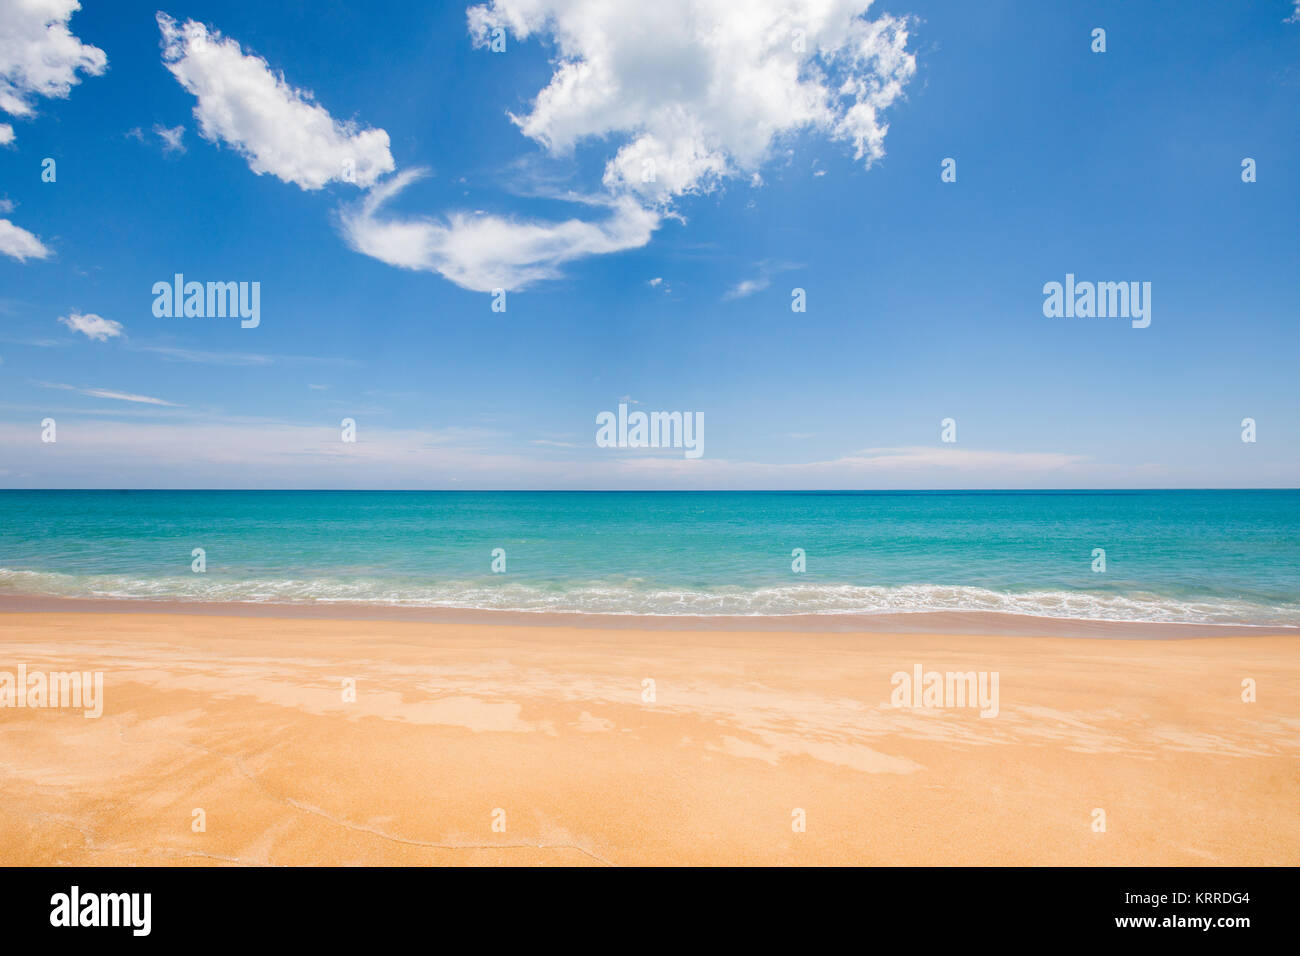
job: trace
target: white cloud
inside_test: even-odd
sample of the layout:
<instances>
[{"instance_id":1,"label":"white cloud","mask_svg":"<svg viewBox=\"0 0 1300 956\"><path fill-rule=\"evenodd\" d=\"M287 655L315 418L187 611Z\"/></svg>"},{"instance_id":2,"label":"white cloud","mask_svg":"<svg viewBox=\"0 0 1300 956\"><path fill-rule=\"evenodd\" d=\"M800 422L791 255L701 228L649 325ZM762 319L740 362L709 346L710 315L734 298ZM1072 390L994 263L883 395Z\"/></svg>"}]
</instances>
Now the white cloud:
<instances>
[{"instance_id":1,"label":"white cloud","mask_svg":"<svg viewBox=\"0 0 1300 956\"><path fill-rule=\"evenodd\" d=\"M372 186L382 175L395 170L388 133L382 129L358 128L354 123L337 121L306 91L294 88L262 58L243 53L238 42L191 20L181 24L160 11L156 16L163 40L163 64L198 102L193 111L203 138L228 144L244 157L255 174L269 173L304 190L317 190L332 182L350 182L362 187Z\"/></svg>"},{"instance_id":2,"label":"white cloud","mask_svg":"<svg viewBox=\"0 0 1300 956\"><path fill-rule=\"evenodd\" d=\"M19 117L31 117L35 112L32 102L36 97L65 98L79 81L79 71L88 75L101 75L107 67L107 57L103 50L84 43L69 31L68 21L81 5L75 0L0 0L0 110ZM0 144L12 142L14 135L11 125L0 123Z\"/></svg>"},{"instance_id":3,"label":"white cloud","mask_svg":"<svg viewBox=\"0 0 1300 956\"><path fill-rule=\"evenodd\" d=\"M160 355L168 361L180 361L216 365L249 366L265 366L274 364L275 360L272 356L255 353L226 353L195 350L165 346L141 346L140 350Z\"/></svg>"},{"instance_id":4,"label":"white cloud","mask_svg":"<svg viewBox=\"0 0 1300 956\"><path fill-rule=\"evenodd\" d=\"M766 277L743 280L734 286L724 294L724 300L730 300L746 297L767 288L770 284L770 280Z\"/></svg>"},{"instance_id":5,"label":"white cloud","mask_svg":"<svg viewBox=\"0 0 1300 956\"><path fill-rule=\"evenodd\" d=\"M183 124L171 128L165 127L160 124L155 124L152 131L163 140L163 153L170 153L177 152L182 153L186 151L183 140L185 130Z\"/></svg>"},{"instance_id":6,"label":"white cloud","mask_svg":"<svg viewBox=\"0 0 1300 956\"><path fill-rule=\"evenodd\" d=\"M1096 462L1084 455L928 447L874 449L827 461L772 463L706 457L696 460L628 454L595 454L591 439L575 439L573 450L560 448L562 437L531 441L452 427L438 430L387 427L362 419L356 444L340 442L337 426L276 420L208 420L184 409L120 406L102 410L89 408L59 418L59 455L28 439L28 422L0 420L0 445L10 453L4 465L31 487L249 487L250 475L256 487L403 488L713 489L904 488L1159 488L1198 483L1216 487L1293 486L1296 472L1290 459L1262 469L1259 462L1226 469L1219 460L1206 460L1204 469L1173 470L1146 465Z\"/></svg>"},{"instance_id":7,"label":"white cloud","mask_svg":"<svg viewBox=\"0 0 1300 956\"><path fill-rule=\"evenodd\" d=\"M820 488L920 488L1079 487L1090 486L1084 479L1098 469L1086 455L1050 452L1023 452L916 446L866 449L833 460L783 463L757 462L705 457L695 460L654 455L622 456L590 474L613 487L758 488L775 489Z\"/></svg>"},{"instance_id":8,"label":"white cloud","mask_svg":"<svg viewBox=\"0 0 1300 956\"><path fill-rule=\"evenodd\" d=\"M930 446L907 446L909 447L869 448L857 452L839 461L871 469L901 470L905 469L994 470L1009 473L1052 471L1088 461L1087 456L1050 452L1014 452Z\"/></svg>"},{"instance_id":9,"label":"white cloud","mask_svg":"<svg viewBox=\"0 0 1300 956\"><path fill-rule=\"evenodd\" d=\"M194 111L203 137L235 146L257 173L269 172L306 190L346 180L370 190L364 198L339 212L342 232L351 248L395 267L434 272L471 290L516 289L560 276L565 265L582 258L643 247L666 217L681 218L672 203L683 195L710 190L733 175L761 186L759 171L780 139L811 130L848 143L867 166L882 156L886 127L879 114L896 100L915 69L904 19L864 17L871 0L677 0L631 5L615 0L495 0L468 10L469 31L479 43L499 24L517 39L551 40L558 50L554 73L525 116L512 117L525 134L553 154L565 154L581 143L622 143L604 167L601 194L576 200L605 213L601 219L529 220L453 210L435 217L386 215L383 209L423 172L414 169L380 182L394 168L387 132L340 123L260 58L243 53L238 42L191 20L181 24L159 12L164 64L199 101Z\"/></svg>"},{"instance_id":10,"label":"white cloud","mask_svg":"<svg viewBox=\"0 0 1300 956\"><path fill-rule=\"evenodd\" d=\"M341 212L342 231L350 246L360 252L397 267L436 272L465 288L477 291L522 288L535 281L559 277L561 265L580 258L645 246L661 218L658 213L627 197L611 202L609 215L602 223L572 219L560 222L525 221L457 212L442 218L384 218L378 215L385 204L423 174L422 169L403 172L370 190L363 200Z\"/></svg>"},{"instance_id":11,"label":"white cloud","mask_svg":"<svg viewBox=\"0 0 1300 956\"><path fill-rule=\"evenodd\" d=\"M869 166L883 156L887 127L880 114L896 100L915 71L915 56L907 51L907 21L893 16L866 19L870 0L669 0L635 4L610 0L495 0L468 10L470 29L477 43L487 42L491 28L504 27L513 40L535 37L555 43L555 72L524 115L511 117L523 132L553 153L566 153L579 144L613 138L626 140L605 166L604 181L610 190L633 192L650 201L664 202L687 192L707 191L731 176L753 177L780 139L808 129L851 144L855 157Z\"/></svg>"},{"instance_id":12,"label":"white cloud","mask_svg":"<svg viewBox=\"0 0 1300 956\"><path fill-rule=\"evenodd\" d=\"M348 358L308 356L304 355L205 351L172 346L152 345L139 345L134 349L161 356L163 360L221 366L321 365L350 367L359 364L356 360Z\"/></svg>"},{"instance_id":13,"label":"white cloud","mask_svg":"<svg viewBox=\"0 0 1300 956\"><path fill-rule=\"evenodd\" d=\"M41 387L74 392L91 397L108 399L133 403L180 408L185 406L158 398L106 389L102 388L82 388L67 384L55 383L39 383Z\"/></svg>"},{"instance_id":14,"label":"white cloud","mask_svg":"<svg viewBox=\"0 0 1300 956\"><path fill-rule=\"evenodd\" d=\"M24 262L27 258L44 259L50 255L50 251L35 235L5 219L0 219L0 253Z\"/></svg>"},{"instance_id":15,"label":"white cloud","mask_svg":"<svg viewBox=\"0 0 1300 956\"><path fill-rule=\"evenodd\" d=\"M468 9L469 29L477 44L486 44L494 27L504 27L514 41L534 37L553 42L558 52L553 75L524 116L511 116L522 132L556 156L567 154L580 144L621 143L602 172L603 197L586 201L610 210L605 221L523 221L453 212L440 218L380 219L377 211L411 181L412 172L382 185L342 216L343 232L354 249L393 265L436 272L470 290L516 289L561 275L561 266L578 258L644 247L665 217L681 217L672 204L682 195L709 191L735 175L761 186L759 170L779 140L810 129L849 143L866 166L883 156L886 127L879 114L898 98L915 68L914 56L906 52L906 23L898 18L865 19L870 0L662 0L643 5L613 0L496 0Z\"/></svg>"},{"instance_id":16,"label":"white cloud","mask_svg":"<svg viewBox=\"0 0 1300 956\"><path fill-rule=\"evenodd\" d=\"M726 292L723 297L724 301L747 297L757 292L765 290L770 286L773 276L782 272L802 268L799 263L784 261L764 260L755 264L758 274L753 278L740 281Z\"/></svg>"},{"instance_id":17,"label":"white cloud","mask_svg":"<svg viewBox=\"0 0 1300 956\"><path fill-rule=\"evenodd\" d=\"M1294 10L1290 17L1289 17L1282 22L1286 23L1300 23L1300 0L1293 0Z\"/></svg>"},{"instance_id":18,"label":"white cloud","mask_svg":"<svg viewBox=\"0 0 1300 956\"><path fill-rule=\"evenodd\" d=\"M124 327L117 321L106 319L94 313L82 314L73 311L69 316L59 317L58 321L73 331L82 333L92 340L106 341L110 338L122 336Z\"/></svg>"}]
</instances>

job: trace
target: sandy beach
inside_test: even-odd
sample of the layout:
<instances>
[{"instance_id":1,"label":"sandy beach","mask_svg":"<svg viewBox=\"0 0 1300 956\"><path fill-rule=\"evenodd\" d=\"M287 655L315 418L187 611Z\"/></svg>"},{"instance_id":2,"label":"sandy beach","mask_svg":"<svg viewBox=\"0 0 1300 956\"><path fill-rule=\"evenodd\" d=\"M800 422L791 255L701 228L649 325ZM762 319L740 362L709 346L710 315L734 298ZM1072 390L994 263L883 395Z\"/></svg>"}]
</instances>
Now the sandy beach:
<instances>
[{"instance_id":1,"label":"sandy beach","mask_svg":"<svg viewBox=\"0 0 1300 956\"><path fill-rule=\"evenodd\" d=\"M585 626L463 618L432 620L139 612L10 611L0 615L0 672L103 672L102 717L73 708L0 708L0 864L347 865L915 864L1250 865L1300 863L1300 638L1265 631L1177 635L1115 625L1106 636L1055 636L1039 622L1002 634L651 626L637 617ZM996 716L971 706L898 706L894 675L934 672L997 674ZM1257 700L1243 702L1243 680L1253 680Z\"/></svg>"}]
</instances>

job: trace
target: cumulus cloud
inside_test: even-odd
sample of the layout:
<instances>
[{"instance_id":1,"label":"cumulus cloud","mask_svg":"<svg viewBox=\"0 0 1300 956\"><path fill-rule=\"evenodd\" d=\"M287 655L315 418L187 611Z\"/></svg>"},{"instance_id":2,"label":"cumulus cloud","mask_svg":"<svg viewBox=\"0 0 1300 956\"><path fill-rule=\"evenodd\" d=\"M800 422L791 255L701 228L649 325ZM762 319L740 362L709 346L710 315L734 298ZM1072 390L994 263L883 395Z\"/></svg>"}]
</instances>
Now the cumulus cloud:
<instances>
[{"instance_id":1,"label":"cumulus cloud","mask_svg":"<svg viewBox=\"0 0 1300 956\"><path fill-rule=\"evenodd\" d=\"M32 233L14 224L10 220L0 218L0 254L6 255L23 262L30 258L45 259L50 255L50 250Z\"/></svg>"},{"instance_id":2,"label":"cumulus cloud","mask_svg":"<svg viewBox=\"0 0 1300 956\"><path fill-rule=\"evenodd\" d=\"M904 20L886 15L873 21L864 16L871 0L661 0L648 4L629 4L615 0L497 0L468 9L470 35L484 46L499 27L515 40L536 38L553 43L557 51L553 74L524 115L510 115L519 129L553 155L566 155L582 144L619 144L602 171L600 205L610 210L605 221L519 221L454 213L439 219L383 219L376 213L409 179L382 187L343 216L344 234L354 249L396 266L434 271L469 289L518 288L560 275L564 262L644 246L680 197L710 191L734 176L761 185L760 169L783 139L810 130L850 145L856 158L868 166L885 155L883 111L897 99L916 68Z\"/></svg>"},{"instance_id":3,"label":"cumulus cloud","mask_svg":"<svg viewBox=\"0 0 1300 956\"><path fill-rule=\"evenodd\" d=\"M553 42L557 50L554 73L525 114L510 116L523 133L555 153L566 153L584 141L625 140L604 168L604 184L660 203L688 192L707 191L728 177L755 175L781 138L809 129L851 145L856 158L868 166L882 157L887 126L880 114L898 99L915 70L915 57L907 51L907 21L886 15L874 20L865 17L871 0L669 0L631 5L613 0L493 0L468 10L470 31L480 45L499 27L521 41L533 36Z\"/></svg>"},{"instance_id":4,"label":"cumulus cloud","mask_svg":"<svg viewBox=\"0 0 1300 956\"><path fill-rule=\"evenodd\" d=\"M494 0L467 9L469 30L476 43L488 43L493 29L504 28L515 40L541 39L557 49L553 73L525 114L511 117L523 134L557 157L583 144L610 150L598 189L571 190L586 211L580 217L544 221L451 210L435 216L401 216L386 207L422 173L418 168L384 180L395 168L386 131L338 123L306 92L292 87L261 58L244 53L238 42L191 20L181 24L159 12L164 64L199 101L194 111L203 137L235 147L258 174L266 172L310 190L341 179L370 190L361 200L339 211L340 229L351 248L393 266L437 273L469 290L517 289L562 275L563 266L578 259L643 247L666 218L682 218L674 202L687 195L710 191L734 176L761 186L760 168L786 139L811 131L845 143L867 167L884 155L884 110L897 100L915 69L905 20L887 15L873 20L865 15L871 0L667 0L631 5L619 0Z\"/></svg>"},{"instance_id":5,"label":"cumulus cloud","mask_svg":"<svg viewBox=\"0 0 1300 956\"><path fill-rule=\"evenodd\" d=\"M369 191L363 200L340 213L344 237L355 250L397 267L436 272L470 290L517 289L539 280L558 277L561 265L579 258L645 246L660 220L659 214L626 197L611 202L606 220L595 222L572 219L561 222L530 221L455 212L443 218L386 218L380 214L385 204L423 174L422 169L402 172Z\"/></svg>"},{"instance_id":6,"label":"cumulus cloud","mask_svg":"<svg viewBox=\"0 0 1300 956\"><path fill-rule=\"evenodd\" d=\"M348 182L366 188L395 168L387 131L335 120L307 91L294 88L262 58L243 52L239 42L190 19L182 24L160 11L156 17L162 36L164 65L197 101L194 112L202 136L213 143L224 142L244 157L255 174L269 173L304 190L317 190L332 182Z\"/></svg>"},{"instance_id":7,"label":"cumulus cloud","mask_svg":"<svg viewBox=\"0 0 1300 956\"><path fill-rule=\"evenodd\" d=\"M100 341L106 341L110 338L119 337L123 334L123 326L119 322L107 319L92 313L82 314L73 311L69 316L59 317L58 321L73 331L81 333L93 340Z\"/></svg>"},{"instance_id":8,"label":"cumulus cloud","mask_svg":"<svg viewBox=\"0 0 1300 956\"><path fill-rule=\"evenodd\" d=\"M107 67L107 57L103 50L84 43L70 32L68 22L81 5L75 0L0 0L0 110L18 117L30 117L36 112L32 101L38 97L65 98L80 79L78 74L101 75ZM14 135L11 125L0 123L0 144L12 142Z\"/></svg>"}]
</instances>

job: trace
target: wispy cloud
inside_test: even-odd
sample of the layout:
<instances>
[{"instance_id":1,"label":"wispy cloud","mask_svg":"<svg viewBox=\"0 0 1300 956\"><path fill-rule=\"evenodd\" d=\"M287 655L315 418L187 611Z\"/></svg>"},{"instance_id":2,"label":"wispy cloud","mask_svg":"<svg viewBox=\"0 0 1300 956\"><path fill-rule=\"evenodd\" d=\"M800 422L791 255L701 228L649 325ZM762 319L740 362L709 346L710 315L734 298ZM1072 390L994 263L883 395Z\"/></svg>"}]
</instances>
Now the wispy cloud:
<instances>
[{"instance_id":1,"label":"wispy cloud","mask_svg":"<svg viewBox=\"0 0 1300 956\"><path fill-rule=\"evenodd\" d=\"M668 456L624 455L599 473L613 487L752 488L786 489L803 488L908 488L1087 487L1101 470L1133 478L1129 468L1099 469L1087 455L1050 452L1025 452L918 446L866 449L835 459L804 462L770 463L705 457L694 461Z\"/></svg>"},{"instance_id":2,"label":"wispy cloud","mask_svg":"<svg viewBox=\"0 0 1300 956\"><path fill-rule=\"evenodd\" d=\"M183 125L179 125L169 128L156 123L153 128L154 133L163 141L163 153L185 153L186 149L183 143L185 129Z\"/></svg>"},{"instance_id":3,"label":"wispy cloud","mask_svg":"<svg viewBox=\"0 0 1300 956\"><path fill-rule=\"evenodd\" d=\"M728 290L723 296L724 301L744 298L766 289L770 286L773 277L779 273L801 268L798 263L765 260L756 264L755 268L758 274L753 278L742 280Z\"/></svg>"},{"instance_id":4,"label":"wispy cloud","mask_svg":"<svg viewBox=\"0 0 1300 956\"><path fill-rule=\"evenodd\" d=\"M353 366L359 364L356 360L345 358L234 352L222 352L191 349L171 346L142 345L135 346L135 350L158 355L164 360L221 366L268 366L280 364L289 365L308 365L312 364L346 366Z\"/></svg>"},{"instance_id":5,"label":"wispy cloud","mask_svg":"<svg viewBox=\"0 0 1300 956\"><path fill-rule=\"evenodd\" d=\"M1008 472L1033 472L1059 469L1087 462L1088 456L1050 452L1026 452L968 449L946 445L869 448L856 452L840 461L878 469L950 469L960 470L987 469Z\"/></svg>"},{"instance_id":6,"label":"wispy cloud","mask_svg":"<svg viewBox=\"0 0 1300 956\"><path fill-rule=\"evenodd\" d=\"M742 280L726 292L723 296L724 300L730 300L747 297L770 286L770 280L767 276L750 279Z\"/></svg>"},{"instance_id":7,"label":"wispy cloud","mask_svg":"<svg viewBox=\"0 0 1300 956\"><path fill-rule=\"evenodd\" d=\"M214 352L173 347L157 346L139 346L137 350L156 354L169 361L179 361L203 364L231 366L262 366L274 364L274 360L271 356L251 353Z\"/></svg>"},{"instance_id":8,"label":"wispy cloud","mask_svg":"<svg viewBox=\"0 0 1300 956\"><path fill-rule=\"evenodd\" d=\"M36 384L43 388L70 391L90 397L142 404L181 408L187 406L157 398L101 388L86 388L74 386L69 384L40 382Z\"/></svg>"},{"instance_id":9,"label":"wispy cloud","mask_svg":"<svg viewBox=\"0 0 1300 956\"><path fill-rule=\"evenodd\" d=\"M869 448L841 458L810 462L774 463L707 457L696 460L631 454L603 455L589 443L577 439L570 450L561 439L518 439L500 432L470 428L412 429L381 427L360 417L356 443L342 443L337 425L189 417L184 421L96 418L94 425L60 421L60 454L55 458L40 453L40 443L30 441L30 423L0 421L0 445L11 453L6 465L36 486L99 487L496 488L692 489L927 488L989 488L1172 487L1186 476L1161 467L1102 463L1080 454L925 447ZM1203 472L1202 483L1261 488L1293 476L1284 465L1242 473L1224 470L1220 481ZM548 455L546 449L568 449L569 453Z\"/></svg>"}]
</instances>

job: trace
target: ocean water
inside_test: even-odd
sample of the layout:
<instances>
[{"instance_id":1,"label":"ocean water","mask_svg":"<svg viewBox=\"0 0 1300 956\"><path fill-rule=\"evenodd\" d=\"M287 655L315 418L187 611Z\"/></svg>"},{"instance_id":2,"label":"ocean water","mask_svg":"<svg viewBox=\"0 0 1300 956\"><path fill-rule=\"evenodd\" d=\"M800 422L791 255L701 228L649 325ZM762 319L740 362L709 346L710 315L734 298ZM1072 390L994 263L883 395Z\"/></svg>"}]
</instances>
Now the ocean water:
<instances>
[{"instance_id":1,"label":"ocean water","mask_svg":"<svg viewBox=\"0 0 1300 956\"><path fill-rule=\"evenodd\" d=\"M1300 625L1300 491L948 492L316 492L0 491L0 594L234 602L375 604L530 611L713 615L857 614L939 610L986 610L1057 617L1141 621ZM505 549L506 573L491 572L494 548ZM206 572L192 571L194 548L205 549ZM806 552L806 572L792 571L796 547ZM1093 571L1095 548L1105 548L1106 570Z\"/></svg>"}]
</instances>

